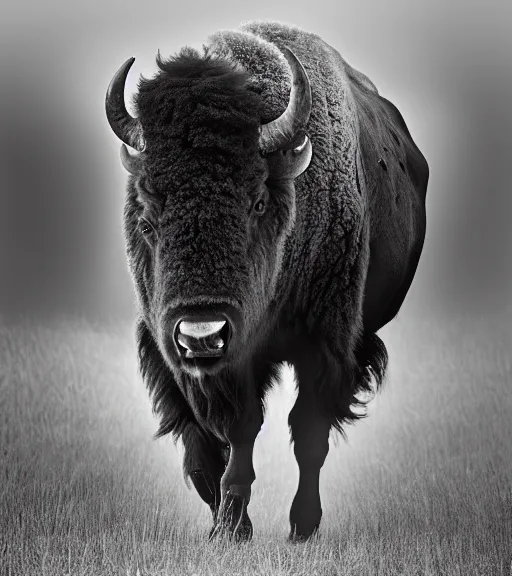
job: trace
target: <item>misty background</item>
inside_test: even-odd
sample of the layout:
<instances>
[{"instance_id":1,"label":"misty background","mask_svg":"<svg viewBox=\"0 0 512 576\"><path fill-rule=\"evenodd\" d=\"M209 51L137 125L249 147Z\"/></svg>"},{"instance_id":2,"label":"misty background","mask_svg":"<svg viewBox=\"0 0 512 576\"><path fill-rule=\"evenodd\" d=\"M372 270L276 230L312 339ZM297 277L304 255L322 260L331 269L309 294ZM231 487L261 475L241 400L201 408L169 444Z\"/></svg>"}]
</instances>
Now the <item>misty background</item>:
<instances>
[{"instance_id":1,"label":"misty background","mask_svg":"<svg viewBox=\"0 0 512 576\"><path fill-rule=\"evenodd\" d=\"M365 573L506 574L512 560L512 356L512 187L512 2L461 0L312 0L260 0L253 2L90 0L86 2L3 0L0 5L0 415L0 564L11 574L62 574L111 572L161 574L166 561L168 574L292 574ZM274 19L318 33L398 107L430 167L426 243L416 276L398 318L380 333L390 354L389 379L369 407L370 417L346 428L348 443L331 437L331 449L320 479L324 516L319 543L301 550L283 545L298 472L285 423L296 396L292 368L283 367L280 385L269 394L267 416L255 446L254 465L257 475L250 507L256 531L255 543L238 554L201 544L210 526L209 511L194 490L188 491L182 479L180 446L176 452L169 437L152 442L158 424L139 374L132 323L136 302L125 258L122 219L127 176L119 159L120 143L106 122L104 96L113 74L128 57L136 56L125 90L128 106L140 74L153 76L157 49L165 58L186 45L200 48L209 35L252 19Z\"/></svg>"},{"instance_id":2,"label":"misty background","mask_svg":"<svg viewBox=\"0 0 512 576\"><path fill-rule=\"evenodd\" d=\"M343 2L335 0L308 3L301 0L244 2L94 1L80 3L57 0L43 2L4 2L0 22L0 261L0 318L76 313L92 319L128 319L134 315L134 298L125 260L122 232L122 214L126 177L119 159L120 143L109 128L104 112L105 91L115 71L130 55L137 58L128 81L127 102L141 73L148 78L156 71L155 56L158 48L165 58L187 44L199 48L211 32L233 28L250 19L271 19L293 24L318 34L339 51L347 62L370 77L381 93L400 109L418 146L427 158L431 173L427 199L427 237L422 260L404 307L413 315L481 314L511 310L512 200L510 177L512 162L512 4L508 2L412 2L403 0Z\"/></svg>"}]
</instances>

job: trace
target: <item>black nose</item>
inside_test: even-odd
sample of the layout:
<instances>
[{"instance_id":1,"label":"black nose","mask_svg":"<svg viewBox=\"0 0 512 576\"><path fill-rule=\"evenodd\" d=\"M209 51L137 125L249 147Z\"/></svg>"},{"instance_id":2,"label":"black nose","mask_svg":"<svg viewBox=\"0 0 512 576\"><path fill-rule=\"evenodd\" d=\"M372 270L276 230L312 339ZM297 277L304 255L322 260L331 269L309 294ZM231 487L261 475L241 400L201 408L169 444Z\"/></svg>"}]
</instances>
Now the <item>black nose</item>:
<instances>
[{"instance_id":1,"label":"black nose","mask_svg":"<svg viewBox=\"0 0 512 576\"><path fill-rule=\"evenodd\" d=\"M242 331L242 317L239 308L227 303L195 304L182 303L178 306L167 309L162 318L162 326L164 337L164 344L171 361L178 361L182 368L209 372L219 370L226 360L234 342L239 339Z\"/></svg>"},{"instance_id":2,"label":"black nose","mask_svg":"<svg viewBox=\"0 0 512 576\"><path fill-rule=\"evenodd\" d=\"M174 332L174 342L181 357L189 359L198 358L221 358L227 351L232 332L230 327L230 323L227 317L222 315L208 315L203 317L193 316L186 316L177 323Z\"/></svg>"}]
</instances>

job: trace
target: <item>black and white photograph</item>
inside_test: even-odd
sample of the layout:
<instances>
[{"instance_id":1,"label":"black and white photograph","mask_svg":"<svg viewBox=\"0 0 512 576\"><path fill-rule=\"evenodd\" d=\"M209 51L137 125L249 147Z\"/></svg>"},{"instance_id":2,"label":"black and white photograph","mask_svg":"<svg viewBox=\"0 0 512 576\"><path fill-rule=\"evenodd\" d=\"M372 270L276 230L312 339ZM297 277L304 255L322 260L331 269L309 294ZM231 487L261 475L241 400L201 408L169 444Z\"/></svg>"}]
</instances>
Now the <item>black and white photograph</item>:
<instances>
[{"instance_id":1,"label":"black and white photograph","mask_svg":"<svg viewBox=\"0 0 512 576\"><path fill-rule=\"evenodd\" d=\"M512 576L512 4L504 1L320 1L196 2L112 0L85 2L6 0L0 22L0 576Z\"/></svg>"}]
</instances>

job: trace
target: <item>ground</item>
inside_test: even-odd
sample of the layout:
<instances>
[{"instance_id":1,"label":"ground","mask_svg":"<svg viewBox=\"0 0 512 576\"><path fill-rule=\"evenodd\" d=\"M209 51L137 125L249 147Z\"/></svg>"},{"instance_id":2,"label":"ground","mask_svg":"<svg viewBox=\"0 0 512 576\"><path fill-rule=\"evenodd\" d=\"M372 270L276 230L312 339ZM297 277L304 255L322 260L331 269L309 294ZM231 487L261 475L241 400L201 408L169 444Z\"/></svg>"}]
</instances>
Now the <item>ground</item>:
<instances>
[{"instance_id":1,"label":"ground","mask_svg":"<svg viewBox=\"0 0 512 576\"><path fill-rule=\"evenodd\" d=\"M244 575L419 575L512 575L512 314L494 316L436 320L397 319L381 333L390 353L390 371L381 394L371 402L368 418L347 429L348 442L332 437L330 452L320 480L324 517L319 538L304 545L287 543L287 518L298 476L286 429L286 416L293 403L292 371L285 367L281 386L270 395L267 421L257 441L255 456L256 481L249 510L256 530L253 542L237 546L204 540L210 526L210 514L194 492L187 490L182 478L179 452L169 439L152 440L157 427L148 397L137 374L131 324L93 326L83 320L62 320L43 325L25 321L14 326L0 326L0 573L14 575Z\"/></svg>"}]
</instances>

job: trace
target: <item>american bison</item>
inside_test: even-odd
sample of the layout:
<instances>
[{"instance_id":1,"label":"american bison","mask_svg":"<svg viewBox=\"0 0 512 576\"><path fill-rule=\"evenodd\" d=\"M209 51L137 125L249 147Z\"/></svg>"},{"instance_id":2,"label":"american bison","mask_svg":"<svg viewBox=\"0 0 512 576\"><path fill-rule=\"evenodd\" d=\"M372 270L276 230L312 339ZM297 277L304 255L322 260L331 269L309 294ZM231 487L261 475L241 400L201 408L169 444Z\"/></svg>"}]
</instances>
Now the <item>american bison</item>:
<instances>
[{"instance_id":1,"label":"american bison","mask_svg":"<svg viewBox=\"0 0 512 576\"><path fill-rule=\"evenodd\" d=\"M330 429L342 432L344 423L358 419L362 391L374 391L382 381L388 360L385 346L375 333L396 315L411 284L423 246L428 165L413 140L397 107L380 95L372 82L345 62L338 52L315 34L275 22L250 22L233 31L218 31L200 51L187 47L166 61L157 56L158 73L151 79L140 78L135 98L136 118L127 113L124 101L124 83L134 59L127 60L113 78L106 94L106 111L111 128L123 143L120 156L129 176L124 217L127 256L140 307L136 332L141 370L160 420L157 437L170 433L184 444L184 473L213 512L212 538L220 534L239 540L251 538L252 526L247 510L255 477L252 460L253 446L263 421L263 400L284 361L294 366L299 394L288 419L301 478L290 510L291 540L305 540L317 531L322 514L318 475L328 453Z\"/></svg>"}]
</instances>

